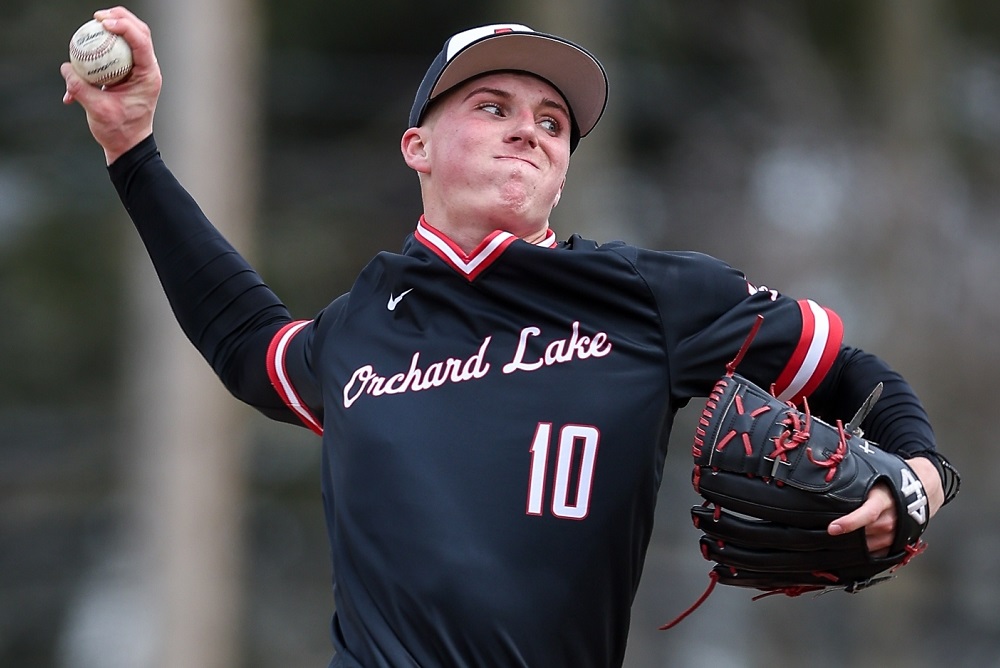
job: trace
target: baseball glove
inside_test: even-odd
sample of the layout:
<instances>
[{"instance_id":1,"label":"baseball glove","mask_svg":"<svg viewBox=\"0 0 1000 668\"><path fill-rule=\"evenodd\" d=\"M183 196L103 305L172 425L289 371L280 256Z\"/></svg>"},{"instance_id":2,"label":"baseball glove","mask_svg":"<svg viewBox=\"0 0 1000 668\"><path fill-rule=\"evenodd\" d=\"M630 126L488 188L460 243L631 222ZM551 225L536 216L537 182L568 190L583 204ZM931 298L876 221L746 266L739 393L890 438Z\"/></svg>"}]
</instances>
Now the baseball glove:
<instances>
[{"instance_id":1,"label":"baseball glove","mask_svg":"<svg viewBox=\"0 0 1000 668\"><path fill-rule=\"evenodd\" d=\"M919 478L900 457L882 450L865 440L857 425L878 398L879 386L847 427L839 421L833 426L810 414L807 402L801 411L730 370L712 390L696 430L692 451L694 456L693 487L706 501L692 509L693 524L704 533L699 542L703 556L714 563L707 592L682 616L661 628L670 628L698 606L717 583L763 590L759 597L779 593L791 596L834 589L856 592L884 580L926 547L920 538L929 519L927 498ZM869 554L863 529L839 537L827 534L828 523L858 508L874 485L884 481L895 499L898 520L893 545L883 557Z\"/></svg>"}]
</instances>

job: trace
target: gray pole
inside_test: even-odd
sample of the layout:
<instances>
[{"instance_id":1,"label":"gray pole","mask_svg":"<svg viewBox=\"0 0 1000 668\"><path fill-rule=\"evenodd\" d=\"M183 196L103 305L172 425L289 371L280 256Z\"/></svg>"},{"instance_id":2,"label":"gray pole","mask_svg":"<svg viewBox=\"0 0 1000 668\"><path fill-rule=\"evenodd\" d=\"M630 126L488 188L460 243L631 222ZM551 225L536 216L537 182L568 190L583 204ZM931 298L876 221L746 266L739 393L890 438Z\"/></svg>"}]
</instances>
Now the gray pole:
<instances>
[{"instance_id":1,"label":"gray pole","mask_svg":"<svg viewBox=\"0 0 1000 668\"><path fill-rule=\"evenodd\" d=\"M243 495L242 468L248 410L228 396L210 369L181 334L145 258L140 256L133 287L140 336L136 341L143 366L129 371L138 395L146 398L136 416L136 456L144 485L140 527L156 612L154 634L156 665L164 667L221 668L239 664ZM251 0L173 0L150 5L144 18L151 26L165 83L156 119L156 136L166 162L237 249L247 253L255 211L259 117L257 92L259 39L256 7Z\"/></svg>"}]
</instances>

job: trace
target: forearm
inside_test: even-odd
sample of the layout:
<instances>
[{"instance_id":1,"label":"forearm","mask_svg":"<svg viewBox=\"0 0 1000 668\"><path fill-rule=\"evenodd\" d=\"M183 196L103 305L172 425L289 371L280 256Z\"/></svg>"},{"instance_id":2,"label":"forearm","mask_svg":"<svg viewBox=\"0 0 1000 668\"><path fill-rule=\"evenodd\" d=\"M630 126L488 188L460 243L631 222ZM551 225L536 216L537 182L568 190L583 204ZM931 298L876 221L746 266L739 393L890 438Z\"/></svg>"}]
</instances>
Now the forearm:
<instances>
[{"instance_id":1,"label":"forearm","mask_svg":"<svg viewBox=\"0 0 1000 668\"><path fill-rule=\"evenodd\" d=\"M193 199L173 176L159 157L154 138L150 136L109 166L109 174L145 246L178 322L186 335L224 381L233 376L244 375L233 367L243 364L238 355L241 347L260 338L261 331L274 329L290 319L287 310L248 263L232 247L209 221Z\"/></svg>"},{"instance_id":2,"label":"forearm","mask_svg":"<svg viewBox=\"0 0 1000 668\"><path fill-rule=\"evenodd\" d=\"M882 449L895 453L905 458L922 451L935 449L935 437L927 414L915 392L906 380L878 357L853 348L844 348L827 377L809 400L814 410L830 422L840 418L846 425L878 383L884 384L881 396L861 424L867 438L879 444Z\"/></svg>"},{"instance_id":3,"label":"forearm","mask_svg":"<svg viewBox=\"0 0 1000 668\"><path fill-rule=\"evenodd\" d=\"M959 482L958 474L937 451L935 435L928 416L916 393L907 381L878 357L857 349L844 348L830 373L810 400L815 410L829 421L840 419L847 423L879 382L883 384L882 394L861 425L866 438L876 443L883 449L896 454L909 461L928 489L934 510L957 493Z\"/></svg>"}]
</instances>

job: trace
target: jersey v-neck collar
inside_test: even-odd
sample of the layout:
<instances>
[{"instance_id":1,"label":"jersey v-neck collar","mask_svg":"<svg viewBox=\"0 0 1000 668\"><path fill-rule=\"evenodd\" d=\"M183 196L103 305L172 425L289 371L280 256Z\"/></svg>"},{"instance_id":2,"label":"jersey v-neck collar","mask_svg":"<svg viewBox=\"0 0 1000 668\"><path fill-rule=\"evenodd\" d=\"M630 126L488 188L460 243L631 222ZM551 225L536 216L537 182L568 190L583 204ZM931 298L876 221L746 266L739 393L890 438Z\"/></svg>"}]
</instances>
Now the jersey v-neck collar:
<instances>
[{"instance_id":1,"label":"jersey v-neck collar","mask_svg":"<svg viewBox=\"0 0 1000 668\"><path fill-rule=\"evenodd\" d=\"M519 239L515 234L497 229L489 235L468 255L452 240L446 235L432 226L421 216L418 222L414 235L417 240L433 252L455 270L471 281L500 257L509 245ZM549 228L543 238L534 245L553 249L557 244L555 233Z\"/></svg>"}]
</instances>

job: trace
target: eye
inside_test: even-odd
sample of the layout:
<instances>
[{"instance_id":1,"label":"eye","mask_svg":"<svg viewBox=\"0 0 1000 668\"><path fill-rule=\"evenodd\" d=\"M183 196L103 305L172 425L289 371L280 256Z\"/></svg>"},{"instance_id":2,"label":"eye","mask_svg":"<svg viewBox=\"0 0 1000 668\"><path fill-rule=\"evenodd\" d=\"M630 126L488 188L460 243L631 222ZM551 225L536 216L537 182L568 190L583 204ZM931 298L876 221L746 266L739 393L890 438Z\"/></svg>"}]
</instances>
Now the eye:
<instances>
[{"instance_id":1,"label":"eye","mask_svg":"<svg viewBox=\"0 0 1000 668\"><path fill-rule=\"evenodd\" d=\"M543 118L539 123L545 130L553 134L558 133L561 127L560 123L556 120L552 118Z\"/></svg>"},{"instance_id":2,"label":"eye","mask_svg":"<svg viewBox=\"0 0 1000 668\"><path fill-rule=\"evenodd\" d=\"M478 108L491 114L497 116L503 116L503 111L500 105L496 103L490 102L479 104Z\"/></svg>"}]
</instances>

